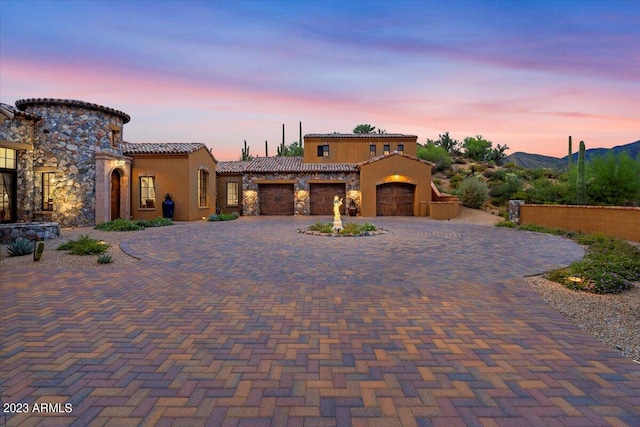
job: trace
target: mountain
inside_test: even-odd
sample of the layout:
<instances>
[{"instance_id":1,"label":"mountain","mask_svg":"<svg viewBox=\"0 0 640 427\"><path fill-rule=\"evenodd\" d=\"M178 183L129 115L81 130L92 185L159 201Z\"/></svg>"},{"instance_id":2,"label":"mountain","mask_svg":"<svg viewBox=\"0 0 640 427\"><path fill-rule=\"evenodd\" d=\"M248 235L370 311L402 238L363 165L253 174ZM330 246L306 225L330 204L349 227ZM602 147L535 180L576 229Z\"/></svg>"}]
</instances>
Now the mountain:
<instances>
[{"instance_id":1,"label":"mountain","mask_svg":"<svg viewBox=\"0 0 640 427\"><path fill-rule=\"evenodd\" d=\"M508 156L503 160L502 164L513 163L524 168L531 169L541 168L552 169L562 169L567 167L568 155L561 158L521 152L517 152ZM614 147L610 149L602 148L586 149L585 156L587 160L595 156L604 155L610 153L617 154L625 152L632 158L637 158L640 154L640 140L631 143ZM577 162L578 154L576 151L572 156L574 162Z\"/></svg>"},{"instance_id":2,"label":"mountain","mask_svg":"<svg viewBox=\"0 0 640 427\"><path fill-rule=\"evenodd\" d=\"M547 169L561 169L563 165L563 160L559 158L536 154L531 154L523 152L516 152L506 157L502 162L502 164L514 163L516 165L528 169L536 169L540 168ZM566 165L566 158L564 163Z\"/></svg>"}]
</instances>

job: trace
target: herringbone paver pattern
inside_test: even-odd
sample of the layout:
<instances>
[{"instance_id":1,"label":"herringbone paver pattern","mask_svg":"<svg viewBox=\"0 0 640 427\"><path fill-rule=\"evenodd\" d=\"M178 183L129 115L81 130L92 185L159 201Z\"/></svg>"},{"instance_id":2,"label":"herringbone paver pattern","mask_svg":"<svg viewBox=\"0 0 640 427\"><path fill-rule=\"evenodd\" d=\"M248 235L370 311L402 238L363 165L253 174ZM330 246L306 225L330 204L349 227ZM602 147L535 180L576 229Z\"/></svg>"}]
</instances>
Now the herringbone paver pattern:
<instances>
[{"instance_id":1,"label":"herringbone paver pattern","mask_svg":"<svg viewBox=\"0 0 640 427\"><path fill-rule=\"evenodd\" d=\"M391 231L386 235L352 239L309 236L294 233L296 227L310 222L308 218L243 218L229 223L192 223L134 234L122 247L142 260L123 271L2 270L1 293L0 393L3 403L52 403L46 408L61 411L68 402L74 407L70 413L2 414L7 425L309 426L471 426L640 425L640 367L576 328L540 300L521 278L582 257L582 250L572 242L551 236L412 218L375 219Z\"/></svg>"}]
</instances>

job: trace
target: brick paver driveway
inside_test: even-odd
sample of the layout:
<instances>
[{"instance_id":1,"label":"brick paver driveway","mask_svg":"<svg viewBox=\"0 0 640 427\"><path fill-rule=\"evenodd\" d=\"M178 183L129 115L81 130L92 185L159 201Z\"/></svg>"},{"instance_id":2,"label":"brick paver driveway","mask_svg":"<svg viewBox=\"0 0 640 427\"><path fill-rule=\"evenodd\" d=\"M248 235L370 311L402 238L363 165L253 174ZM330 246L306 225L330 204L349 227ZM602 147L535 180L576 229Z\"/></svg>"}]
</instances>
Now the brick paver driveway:
<instances>
[{"instance_id":1,"label":"brick paver driveway","mask_svg":"<svg viewBox=\"0 0 640 427\"><path fill-rule=\"evenodd\" d=\"M109 268L77 271L37 270L2 271L1 361L0 393L7 425L346 426L397 426L640 425L640 366L582 332L549 307L527 286L522 277L579 259L584 253L575 243L553 236L414 218L376 218L375 222L391 231L386 235L358 238L333 238L297 234L295 229L317 218L244 218L226 223L191 223L133 233L122 247L142 260L125 269ZM11 415L20 403L29 404L29 414Z\"/></svg>"}]
</instances>

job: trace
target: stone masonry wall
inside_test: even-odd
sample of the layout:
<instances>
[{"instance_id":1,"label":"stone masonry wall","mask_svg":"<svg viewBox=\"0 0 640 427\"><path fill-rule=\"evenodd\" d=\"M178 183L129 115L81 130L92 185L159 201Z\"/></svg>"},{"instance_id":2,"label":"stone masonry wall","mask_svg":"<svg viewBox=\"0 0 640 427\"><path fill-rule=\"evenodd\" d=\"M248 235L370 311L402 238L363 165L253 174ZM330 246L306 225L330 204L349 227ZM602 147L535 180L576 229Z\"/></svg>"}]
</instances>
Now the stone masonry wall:
<instances>
[{"instance_id":1,"label":"stone masonry wall","mask_svg":"<svg viewBox=\"0 0 640 427\"><path fill-rule=\"evenodd\" d=\"M37 104L28 106L26 111L41 117L36 126L33 157L33 167L55 167L55 174L53 188L54 209L49 220L58 222L63 226L83 226L95 224L95 187L96 181L95 152L108 152L121 155L122 132L123 122L121 117L104 112L75 106ZM32 182L33 194L25 196L32 198L36 216L41 217L44 212L39 212L41 204L41 179L33 172ZM114 147L111 146L111 132L113 128L119 129L116 135Z\"/></svg>"},{"instance_id":2,"label":"stone masonry wall","mask_svg":"<svg viewBox=\"0 0 640 427\"><path fill-rule=\"evenodd\" d=\"M355 201L359 210L360 208L360 194L359 190L360 186L359 174L355 172L337 173L276 173L272 174L244 173L243 178L243 215L259 215L258 196L259 185L257 181L272 180L296 180L294 187L295 206L294 215L310 215L310 200L309 196L310 186L310 181L317 180L335 180L339 182L345 182L347 198Z\"/></svg>"},{"instance_id":3,"label":"stone masonry wall","mask_svg":"<svg viewBox=\"0 0 640 427\"><path fill-rule=\"evenodd\" d=\"M17 164L17 180L16 184L18 189L17 206L18 221L27 221L31 220L31 216L34 208L32 195L33 183L33 152L29 150L17 150L16 156ZM34 144L35 120L17 114L12 120L6 120L0 124L0 139L15 142L26 144ZM19 190L23 188L31 190L24 192Z\"/></svg>"}]
</instances>

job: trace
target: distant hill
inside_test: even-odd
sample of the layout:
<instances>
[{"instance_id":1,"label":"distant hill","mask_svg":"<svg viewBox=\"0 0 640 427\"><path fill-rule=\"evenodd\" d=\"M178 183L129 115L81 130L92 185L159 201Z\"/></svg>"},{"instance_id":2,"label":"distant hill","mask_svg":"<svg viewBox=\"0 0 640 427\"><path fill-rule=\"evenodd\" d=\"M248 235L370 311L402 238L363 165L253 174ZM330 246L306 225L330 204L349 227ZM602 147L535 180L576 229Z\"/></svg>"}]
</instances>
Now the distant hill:
<instances>
[{"instance_id":1,"label":"distant hill","mask_svg":"<svg viewBox=\"0 0 640 427\"><path fill-rule=\"evenodd\" d=\"M518 166L529 169L543 168L550 169L561 169L566 168L567 164L568 156L561 158L521 152L517 152L508 156L503 160L502 164L514 163ZM626 152L631 158L637 158L640 154L640 139L638 141L631 143L614 147L610 149L602 148L586 149L585 154L588 161L593 156L605 155L611 152L615 154ZM572 156L574 162L577 162L578 154L576 151Z\"/></svg>"},{"instance_id":2,"label":"distant hill","mask_svg":"<svg viewBox=\"0 0 640 427\"><path fill-rule=\"evenodd\" d=\"M508 156L503 160L502 164L514 163L516 165L528 169L536 169L540 168L547 169L561 169L563 166L562 159L554 157L522 152L517 152ZM566 158L565 163L566 165Z\"/></svg>"}]
</instances>

